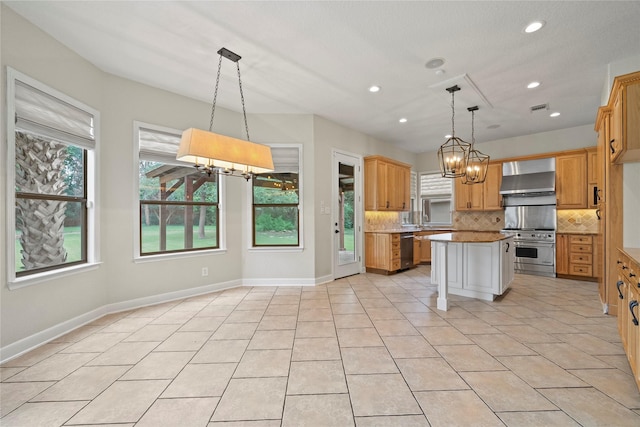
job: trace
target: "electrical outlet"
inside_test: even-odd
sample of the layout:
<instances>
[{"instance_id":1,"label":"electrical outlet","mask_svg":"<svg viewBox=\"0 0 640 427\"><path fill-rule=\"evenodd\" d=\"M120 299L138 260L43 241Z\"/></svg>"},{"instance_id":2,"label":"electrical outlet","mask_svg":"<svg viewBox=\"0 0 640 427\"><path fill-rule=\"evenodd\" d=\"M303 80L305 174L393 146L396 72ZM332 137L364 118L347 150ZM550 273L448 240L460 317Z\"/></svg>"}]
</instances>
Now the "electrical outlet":
<instances>
[{"instance_id":1,"label":"electrical outlet","mask_svg":"<svg viewBox=\"0 0 640 427\"><path fill-rule=\"evenodd\" d=\"M208 276L208 269L207 267L203 267L202 270L202 275L203 277Z\"/></svg>"}]
</instances>

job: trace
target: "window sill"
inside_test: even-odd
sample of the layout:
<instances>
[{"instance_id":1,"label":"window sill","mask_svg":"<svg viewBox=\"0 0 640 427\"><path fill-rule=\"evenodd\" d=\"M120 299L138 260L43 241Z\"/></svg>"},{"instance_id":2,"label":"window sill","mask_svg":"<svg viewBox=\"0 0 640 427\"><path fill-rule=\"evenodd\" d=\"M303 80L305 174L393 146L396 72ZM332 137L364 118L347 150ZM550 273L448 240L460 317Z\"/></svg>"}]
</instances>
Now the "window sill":
<instances>
[{"instance_id":1,"label":"window sill","mask_svg":"<svg viewBox=\"0 0 640 427\"><path fill-rule=\"evenodd\" d=\"M175 253L159 254L144 256L140 256L134 257L134 263L141 263L162 261L176 259L181 259L197 257L209 255L215 255L228 253L226 249L210 249L212 250L207 250Z\"/></svg>"},{"instance_id":2,"label":"window sill","mask_svg":"<svg viewBox=\"0 0 640 427\"><path fill-rule=\"evenodd\" d=\"M251 247L247 250L250 252L257 252L255 253L264 252L279 252L283 253L288 252L290 253L295 252L303 252L304 247L283 247L271 246L269 247Z\"/></svg>"},{"instance_id":3,"label":"window sill","mask_svg":"<svg viewBox=\"0 0 640 427\"><path fill-rule=\"evenodd\" d=\"M16 278L8 281L7 286L9 290L16 290L25 287L74 275L98 269L101 263L102 262L93 262L84 264L41 273L34 274L24 277Z\"/></svg>"}]
</instances>

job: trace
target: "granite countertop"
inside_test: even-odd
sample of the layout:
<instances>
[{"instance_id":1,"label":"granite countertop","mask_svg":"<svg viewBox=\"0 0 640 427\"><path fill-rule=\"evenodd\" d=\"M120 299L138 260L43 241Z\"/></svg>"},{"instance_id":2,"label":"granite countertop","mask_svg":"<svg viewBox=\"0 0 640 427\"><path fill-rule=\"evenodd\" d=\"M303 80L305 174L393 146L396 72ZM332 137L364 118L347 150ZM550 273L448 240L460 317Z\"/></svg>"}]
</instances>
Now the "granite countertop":
<instances>
[{"instance_id":1,"label":"granite countertop","mask_svg":"<svg viewBox=\"0 0 640 427\"><path fill-rule=\"evenodd\" d=\"M481 232L467 231L465 232L455 232L431 235L426 237L430 240L446 242L461 243L485 243L494 242L506 239L510 237L498 232Z\"/></svg>"},{"instance_id":2,"label":"granite countertop","mask_svg":"<svg viewBox=\"0 0 640 427\"><path fill-rule=\"evenodd\" d=\"M640 264L640 248L636 248L626 247L622 249L626 255L633 259L636 263Z\"/></svg>"},{"instance_id":3,"label":"granite countertop","mask_svg":"<svg viewBox=\"0 0 640 427\"><path fill-rule=\"evenodd\" d=\"M447 232L453 231L450 227L446 228L432 228L410 227L405 227L401 228L392 229L372 230L366 230L365 233L386 233L390 234L397 233L413 233L426 231Z\"/></svg>"}]
</instances>

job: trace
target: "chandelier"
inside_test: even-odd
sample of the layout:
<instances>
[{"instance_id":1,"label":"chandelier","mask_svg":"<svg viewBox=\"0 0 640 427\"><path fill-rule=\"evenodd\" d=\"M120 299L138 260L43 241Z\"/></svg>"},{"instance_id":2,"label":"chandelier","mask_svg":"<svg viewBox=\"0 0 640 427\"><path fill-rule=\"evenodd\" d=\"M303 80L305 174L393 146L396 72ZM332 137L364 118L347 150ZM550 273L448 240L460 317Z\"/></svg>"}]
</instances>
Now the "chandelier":
<instances>
[{"instance_id":1,"label":"chandelier","mask_svg":"<svg viewBox=\"0 0 640 427\"><path fill-rule=\"evenodd\" d=\"M463 177L466 173L469 151L472 145L455 136L455 111L454 96L455 92L461 89L456 85L446 89L450 93L452 98L451 102L452 112L452 131L451 135L443 145L438 149L438 154L440 169L442 177L453 178Z\"/></svg>"},{"instance_id":2,"label":"chandelier","mask_svg":"<svg viewBox=\"0 0 640 427\"><path fill-rule=\"evenodd\" d=\"M482 153L474 148L475 141L474 128L474 117L475 113L478 109L478 106L468 108L472 115L472 128L471 147L468 153L466 172L462 179L462 184L476 184L484 182L487 174L490 156Z\"/></svg>"},{"instance_id":3,"label":"chandelier","mask_svg":"<svg viewBox=\"0 0 640 427\"><path fill-rule=\"evenodd\" d=\"M178 160L193 163L197 169L208 175L216 172L234 176L241 176L248 181L253 175L273 171L274 167L270 147L252 142L250 140L239 65L240 56L225 48L218 50L219 60L209 128L208 131L194 128L189 128L183 132L176 158ZM236 63L246 135L246 141L212 132L219 83L221 66L223 57Z\"/></svg>"}]
</instances>

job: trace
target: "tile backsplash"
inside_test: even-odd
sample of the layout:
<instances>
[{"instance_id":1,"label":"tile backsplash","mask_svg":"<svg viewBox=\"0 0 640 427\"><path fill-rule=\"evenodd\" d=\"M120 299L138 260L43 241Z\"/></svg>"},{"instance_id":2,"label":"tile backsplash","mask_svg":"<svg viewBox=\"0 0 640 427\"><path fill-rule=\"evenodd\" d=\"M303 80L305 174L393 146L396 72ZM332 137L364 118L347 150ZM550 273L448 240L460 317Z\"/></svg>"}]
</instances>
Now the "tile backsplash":
<instances>
[{"instance_id":1,"label":"tile backsplash","mask_svg":"<svg viewBox=\"0 0 640 427\"><path fill-rule=\"evenodd\" d=\"M389 212L369 211L365 211L365 225L364 229L368 232L381 230L398 229L402 227L401 216L401 212Z\"/></svg>"},{"instance_id":2,"label":"tile backsplash","mask_svg":"<svg viewBox=\"0 0 640 427\"><path fill-rule=\"evenodd\" d=\"M595 209L582 209L578 210L557 210L557 231L561 233L573 232L592 233L594 234L598 232L598 221Z\"/></svg>"},{"instance_id":3,"label":"tile backsplash","mask_svg":"<svg viewBox=\"0 0 640 427\"><path fill-rule=\"evenodd\" d=\"M453 213L453 228L456 230L491 231L500 231L504 226L504 211L491 211L487 212L477 211L470 212L464 211Z\"/></svg>"}]
</instances>

